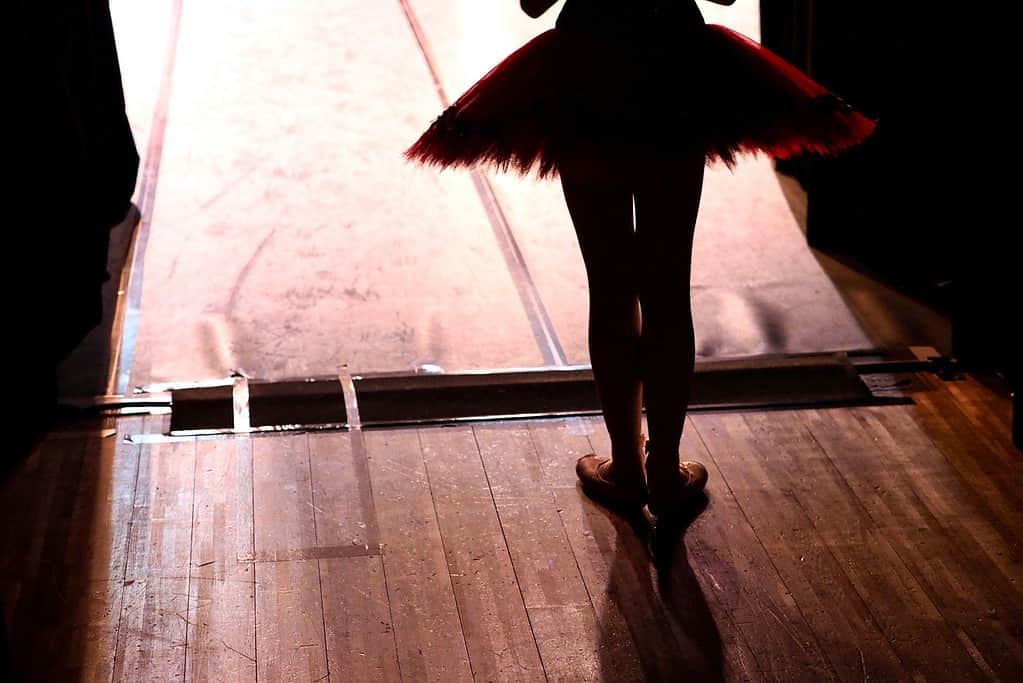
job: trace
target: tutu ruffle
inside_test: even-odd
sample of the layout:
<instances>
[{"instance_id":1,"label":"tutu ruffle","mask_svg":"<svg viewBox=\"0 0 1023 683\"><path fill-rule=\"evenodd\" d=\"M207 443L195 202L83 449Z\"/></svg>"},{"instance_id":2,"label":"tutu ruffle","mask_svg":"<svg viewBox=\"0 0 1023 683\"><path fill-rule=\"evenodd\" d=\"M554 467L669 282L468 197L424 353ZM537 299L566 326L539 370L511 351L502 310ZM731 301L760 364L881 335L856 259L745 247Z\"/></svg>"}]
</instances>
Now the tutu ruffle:
<instances>
[{"instance_id":1,"label":"tutu ruffle","mask_svg":"<svg viewBox=\"0 0 1023 683\"><path fill-rule=\"evenodd\" d=\"M647 41L557 29L544 32L504 59L452 104L405 153L408 159L442 167L488 166L543 177L555 176L563 163L588 163L605 168L659 171L683 154L702 153L709 163L719 160L731 166L740 154L765 153L780 159L807 152L828 155L864 141L876 124L765 47L725 27L710 24L682 46L663 47L667 41Z\"/></svg>"}]
</instances>

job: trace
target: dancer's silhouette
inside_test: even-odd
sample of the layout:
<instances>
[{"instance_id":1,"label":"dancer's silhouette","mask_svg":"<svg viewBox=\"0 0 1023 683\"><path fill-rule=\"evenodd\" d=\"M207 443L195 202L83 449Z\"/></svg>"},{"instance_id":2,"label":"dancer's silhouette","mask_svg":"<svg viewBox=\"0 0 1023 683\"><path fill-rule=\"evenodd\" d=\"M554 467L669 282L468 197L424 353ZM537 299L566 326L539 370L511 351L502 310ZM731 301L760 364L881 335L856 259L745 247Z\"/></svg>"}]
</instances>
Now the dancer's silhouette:
<instances>
[{"instance_id":1,"label":"dancer's silhouette","mask_svg":"<svg viewBox=\"0 0 1023 683\"><path fill-rule=\"evenodd\" d=\"M875 124L782 59L751 40L724 27L705 24L694 0L568 0L555 25L507 57L448 108L406 153L409 158L443 167L488 165L548 177L559 174L586 268L590 293L589 338L591 361L612 446L611 458L591 454L580 459L576 467L584 489L592 498L618 506L639 507L648 502L651 512L664 516L702 492L708 473L700 463L679 462L679 445L689 398L695 351L689 287L692 245L706 162L734 163L738 154L762 152L781 158L804 152L828 154L860 142L872 133ZM535 18L550 8L556 0L520 0L524 11ZM641 434L641 406L645 400L650 441ZM712 0L728 6L734 0Z\"/></svg>"}]
</instances>

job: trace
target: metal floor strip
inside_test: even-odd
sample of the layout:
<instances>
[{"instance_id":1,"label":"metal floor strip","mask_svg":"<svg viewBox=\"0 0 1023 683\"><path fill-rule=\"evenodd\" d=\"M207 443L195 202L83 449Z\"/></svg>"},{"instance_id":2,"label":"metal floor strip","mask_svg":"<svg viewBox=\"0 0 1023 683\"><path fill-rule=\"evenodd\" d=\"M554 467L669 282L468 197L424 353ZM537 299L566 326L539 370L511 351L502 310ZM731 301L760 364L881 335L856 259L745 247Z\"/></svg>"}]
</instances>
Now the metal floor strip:
<instances>
[{"instance_id":1,"label":"metal floor strip","mask_svg":"<svg viewBox=\"0 0 1023 683\"><path fill-rule=\"evenodd\" d=\"M254 432L300 429L344 428L357 430L409 425L600 414L600 406L591 370L584 367L451 374L411 374L351 375L343 373L338 377L268 382L248 381L250 418L247 429ZM876 395L860 377L861 372L846 354L818 354L801 356L708 362L696 366L691 392L690 410L758 409L889 404L900 399ZM232 386L171 388L171 434L229 433L235 425L234 394ZM861 364L869 373L884 372L887 366L875 359L865 359ZM929 366L900 360L890 370L904 372Z\"/></svg>"}]
</instances>

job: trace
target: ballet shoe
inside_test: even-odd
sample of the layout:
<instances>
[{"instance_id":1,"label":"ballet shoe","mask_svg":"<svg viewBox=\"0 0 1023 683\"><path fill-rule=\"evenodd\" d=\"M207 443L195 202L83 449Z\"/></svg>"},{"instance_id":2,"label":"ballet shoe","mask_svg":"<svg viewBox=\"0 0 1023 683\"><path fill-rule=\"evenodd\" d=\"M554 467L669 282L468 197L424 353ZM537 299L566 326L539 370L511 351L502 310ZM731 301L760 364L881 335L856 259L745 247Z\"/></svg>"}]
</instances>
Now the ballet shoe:
<instances>
[{"instance_id":1,"label":"ballet shoe","mask_svg":"<svg viewBox=\"0 0 1023 683\"><path fill-rule=\"evenodd\" d=\"M663 517L676 515L682 511L693 501L703 495L709 475L705 466L698 462L692 461L682 461L679 465L680 482L677 486L673 485L667 488L654 485L650 486L647 503L650 513L656 517ZM648 475L648 481L652 478Z\"/></svg>"},{"instance_id":2,"label":"ballet shoe","mask_svg":"<svg viewBox=\"0 0 1023 683\"><path fill-rule=\"evenodd\" d=\"M577 460L576 472L584 492L588 497L609 507L629 509L635 509L642 508L647 499L647 492L645 486L633 487L627 487L612 480L609 476L609 470L611 463L611 458L588 453Z\"/></svg>"}]
</instances>

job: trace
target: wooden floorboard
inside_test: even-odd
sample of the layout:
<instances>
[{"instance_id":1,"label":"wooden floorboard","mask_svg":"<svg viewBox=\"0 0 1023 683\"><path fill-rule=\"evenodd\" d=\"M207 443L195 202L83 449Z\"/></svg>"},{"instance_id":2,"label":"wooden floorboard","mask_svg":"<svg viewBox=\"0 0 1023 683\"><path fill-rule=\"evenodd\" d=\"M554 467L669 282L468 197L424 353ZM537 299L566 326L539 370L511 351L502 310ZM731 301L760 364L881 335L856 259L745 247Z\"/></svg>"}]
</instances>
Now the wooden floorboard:
<instances>
[{"instance_id":1,"label":"wooden floorboard","mask_svg":"<svg viewBox=\"0 0 1023 683\"><path fill-rule=\"evenodd\" d=\"M383 550L383 561L401 676L405 681L426 681L451 682L472 680L469 658L425 465L418 432L413 430L366 433L366 448Z\"/></svg>"},{"instance_id":2,"label":"wooden floorboard","mask_svg":"<svg viewBox=\"0 0 1023 683\"><path fill-rule=\"evenodd\" d=\"M952 673L959 680L975 679L980 673L956 639L953 632L890 545L827 462L816 443L806 438L798 413L780 411L722 416L700 416L696 421L701 434L779 569L793 558L813 554L811 567L810 586L819 586L821 579L833 582L844 594L843 604L858 614L845 624L857 635L844 647L841 638L825 640L824 651L842 679L860 674L867 665L860 643L890 642L895 654L911 674L918 673L929 678ZM829 628L815 628L818 641L829 638ZM935 649L926 655L919 649L919 642L929 642ZM795 601L802 606L810 601L809 597L795 593ZM809 609L803 609L804 616L814 619Z\"/></svg>"},{"instance_id":3,"label":"wooden floorboard","mask_svg":"<svg viewBox=\"0 0 1023 683\"><path fill-rule=\"evenodd\" d=\"M375 509L361 434L329 433L309 436L317 542L319 547L334 550L321 553L326 556L319 560L328 665L332 679L359 681L398 681L400 676ZM351 551L352 556L341 556Z\"/></svg>"},{"instance_id":4,"label":"wooden floorboard","mask_svg":"<svg viewBox=\"0 0 1023 683\"><path fill-rule=\"evenodd\" d=\"M184 678L187 628L189 573L192 534L193 488L195 473L195 440L190 440L141 446L139 469L135 491L116 654L115 679L130 681L177 680Z\"/></svg>"},{"instance_id":5,"label":"wooden floorboard","mask_svg":"<svg viewBox=\"0 0 1023 683\"><path fill-rule=\"evenodd\" d=\"M77 572L68 571L64 565L68 536L73 525L74 501L83 470L85 441L48 441L39 448L39 455L45 462L40 473L53 478L34 488L34 495L39 495L41 504L33 510L38 516L27 545L14 550L26 550L20 588L14 614L15 630L12 644L16 651L25 652L22 669L35 681L58 677L75 663L67 660L64 648L68 632L64 622L66 605L64 596L73 596L84 587ZM71 605L76 603L75 597L70 597Z\"/></svg>"},{"instance_id":6,"label":"wooden floorboard","mask_svg":"<svg viewBox=\"0 0 1023 683\"><path fill-rule=\"evenodd\" d=\"M66 581L61 593L65 596L64 617L66 641L58 650L66 656L70 665L66 674L81 681L108 681L112 678L118 631L118 614L122 605L130 520L139 461L139 449L118 439L113 420L103 420L98 423L100 433L86 440L71 524L62 567L76 567L77 585Z\"/></svg>"},{"instance_id":7,"label":"wooden floorboard","mask_svg":"<svg viewBox=\"0 0 1023 683\"><path fill-rule=\"evenodd\" d=\"M52 519L54 497L60 489L66 491L71 477L64 473L66 469L79 468L83 443L76 441L53 442L45 440L4 483L1 502L4 508L3 553L0 557L0 569L3 581L4 614L8 628L11 657L18 674L30 680L45 680L52 672L52 659L35 659L37 646L42 650L49 644L41 607L59 584L64 582L64 578L50 576L43 564L50 543L49 528L58 528L60 518Z\"/></svg>"},{"instance_id":8,"label":"wooden floorboard","mask_svg":"<svg viewBox=\"0 0 1023 683\"><path fill-rule=\"evenodd\" d=\"M741 414L714 415L702 414L689 419L684 439L692 443L685 455L707 464L711 478L707 485L711 504L694 526L717 525L697 536L701 553L716 559L712 583L717 589L715 595L728 606L734 627L743 635L766 678L781 681L797 674L822 680L856 678L848 673L848 652L828 652L827 645L852 641L873 642L881 638L861 617L862 609L853 602L838 614L831 611L835 592L853 593L809 525L787 487L779 489L770 481L770 474L749 444ZM862 678L863 666L881 672L891 669L890 659L881 647L875 659L866 665L857 660L854 671Z\"/></svg>"},{"instance_id":9,"label":"wooden floorboard","mask_svg":"<svg viewBox=\"0 0 1023 683\"><path fill-rule=\"evenodd\" d=\"M59 680L108 681L112 678L128 539L128 527L138 463L138 449L117 440L113 421L96 420L51 434L23 464L17 477L3 486L3 552L0 564L6 619L14 634L11 645L24 656L15 658L24 680Z\"/></svg>"},{"instance_id":10,"label":"wooden floorboard","mask_svg":"<svg viewBox=\"0 0 1023 683\"><path fill-rule=\"evenodd\" d=\"M722 652L722 676L728 680L785 680L794 674L782 655L796 645L805 659L804 647L815 647L806 632L807 627L792 600L789 583L799 582L790 572L784 579L739 505L735 495L690 420L686 426L681 452L683 458L705 463L710 473L707 506L689 526L674 553L677 557L668 576L674 587L672 594L684 604L676 612L700 623L714 623L718 629ZM763 634L785 623L779 645L763 644ZM814 665L819 672L825 667L818 659ZM813 608L812 599L802 610ZM690 603L701 608L697 610L686 607ZM706 607L697 599L702 594Z\"/></svg>"},{"instance_id":11,"label":"wooden floorboard","mask_svg":"<svg viewBox=\"0 0 1023 683\"><path fill-rule=\"evenodd\" d=\"M1023 599L1023 557L1016 530L1004 527L989 512L988 503L961 477L956 469L936 448L932 440L919 429L909 409L897 410L872 408L853 413L863 430L865 443L878 453L878 462L902 474L904 486L900 491L893 483L887 483L877 491L882 501L892 496L913 497L919 501L920 509L909 513L916 517L932 516L947 531L949 540L962 549L962 553L978 562L990 562L1004 578L1002 592L1006 598L1016 601ZM980 574L987 580L997 581L999 577Z\"/></svg>"},{"instance_id":12,"label":"wooden floorboard","mask_svg":"<svg viewBox=\"0 0 1023 683\"><path fill-rule=\"evenodd\" d=\"M693 640L681 639L671 602L663 599L662 592L650 564L645 541L629 523L571 491L557 491L557 499L595 609L603 627L603 641L599 650L601 679L661 680L680 673L687 676L702 675L717 668L720 650L714 638L708 640L705 633L694 634ZM624 663L630 664L625 671L620 671Z\"/></svg>"},{"instance_id":13,"label":"wooden floorboard","mask_svg":"<svg viewBox=\"0 0 1023 683\"><path fill-rule=\"evenodd\" d=\"M474 427L474 432L519 585L546 674L552 680L568 679L599 670L601 627L593 608L557 506L556 496L545 483L541 466L529 426L520 424L491 424ZM639 671L635 653L631 652L620 658L620 665L616 673L624 679L630 662Z\"/></svg>"},{"instance_id":14,"label":"wooden floorboard","mask_svg":"<svg viewBox=\"0 0 1023 683\"><path fill-rule=\"evenodd\" d=\"M968 417L975 429L982 432L990 438L1010 441L1012 418L1012 410L1009 390L1007 386L989 386L967 374L954 381L940 382L940 389L945 390L961 411ZM931 379L927 386L934 387L938 384ZM991 378L991 383L1002 382L996 378ZM1017 452L1016 457L1022 455Z\"/></svg>"},{"instance_id":15,"label":"wooden floorboard","mask_svg":"<svg viewBox=\"0 0 1023 683\"><path fill-rule=\"evenodd\" d=\"M16 666L27 680L151 681L155 680L618 681L1023 680L1023 461L1008 437L1008 398L968 375L949 381L921 374L891 388L910 404L837 409L696 413L687 421L682 457L706 462L711 475L706 502L674 527L653 526L650 516L613 513L584 497L575 479L574 460L588 452L608 453L608 438L597 417L376 431L163 439L166 416L106 421L72 422L49 435L30 456L10 468L0 487L0 595Z\"/></svg>"},{"instance_id":16,"label":"wooden floorboard","mask_svg":"<svg viewBox=\"0 0 1023 683\"><path fill-rule=\"evenodd\" d=\"M898 443L913 444L915 459L920 462L935 462L939 453L951 469L964 492L951 507L951 514L960 517L963 524L978 528L976 534L996 561L1011 575L1020 571L1019 559L1023 542L1023 511L1016 492L1008 493L1012 486L1006 483L1006 470L1013 470L1009 463L1002 461L979 437L975 438L956 432L945 417L935 411L935 401L918 398L918 403L905 411L888 411L877 413L878 419ZM940 500L943 490L947 490L946 496L954 496L959 492L960 486L946 486L934 492L931 498ZM932 479L934 486L942 486L938 480Z\"/></svg>"},{"instance_id":17,"label":"wooden floorboard","mask_svg":"<svg viewBox=\"0 0 1023 683\"><path fill-rule=\"evenodd\" d=\"M472 428L466 427L421 429L420 440L443 545L472 671L476 680L501 681L530 681L543 679L544 673L508 548Z\"/></svg>"},{"instance_id":18,"label":"wooden floorboard","mask_svg":"<svg viewBox=\"0 0 1023 683\"><path fill-rule=\"evenodd\" d=\"M233 439L223 438L197 441L195 489L193 508L193 530L189 576L188 634L185 681L252 681L256 680L255 577L253 535L253 477L252 440L247 438Z\"/></svg>"},{"instance_id":19,"label":"wooden floorboard","mask_svg":"<svg viewBox=\"0 0 1023 683\"><path fill-rule=\"evenodd\" d=\"M255 617L257 674L260 680L324 680L328 677L320 567L314 551L317 547L308 435L293 435L252 439L255 584L256 588Z\"/></svg>"},{"instance_id":20,"label":"wooden floorboard","mask_svg":"<svg viewBox=\"0 0 1023 683\"><path fill-rule=\"evenodd\" d=\"M1012 581L978 550L975 542L962 534L962 526L947 527L915 493L916 485L902 470L897 459L898 447L880 455L872 446L872 440L861 427L856 410L808 412L800 417L837 472L842 476L880 531L888 537L892 546L961 641L969 641L972 655L983 670L994 668L1010 679L1023 679L1023 647L1011 634L1023 630L1023 616L1019 605L1005 599L1020 594ZM960 509L958 517L972 517L974 511L967 507Z\"/></svg>"},{"instance_id":21,"label":"wooden floorboard","mask_svg":"<svg viewBox=\"0 0 1023 683\"><path fill-rule=\"evenodd\" d=\"M993 506L993 511L1017 529L1023 529L1020 524L1023 513L1023 470L1020 466L1019 451L1012 446L1005 433L975 427L944 383L935 378L925 376L923 380L926 390L911 393L914 404L912 414L921 428L975 490L989 499Z\"/></svg>"}]
</instances>

